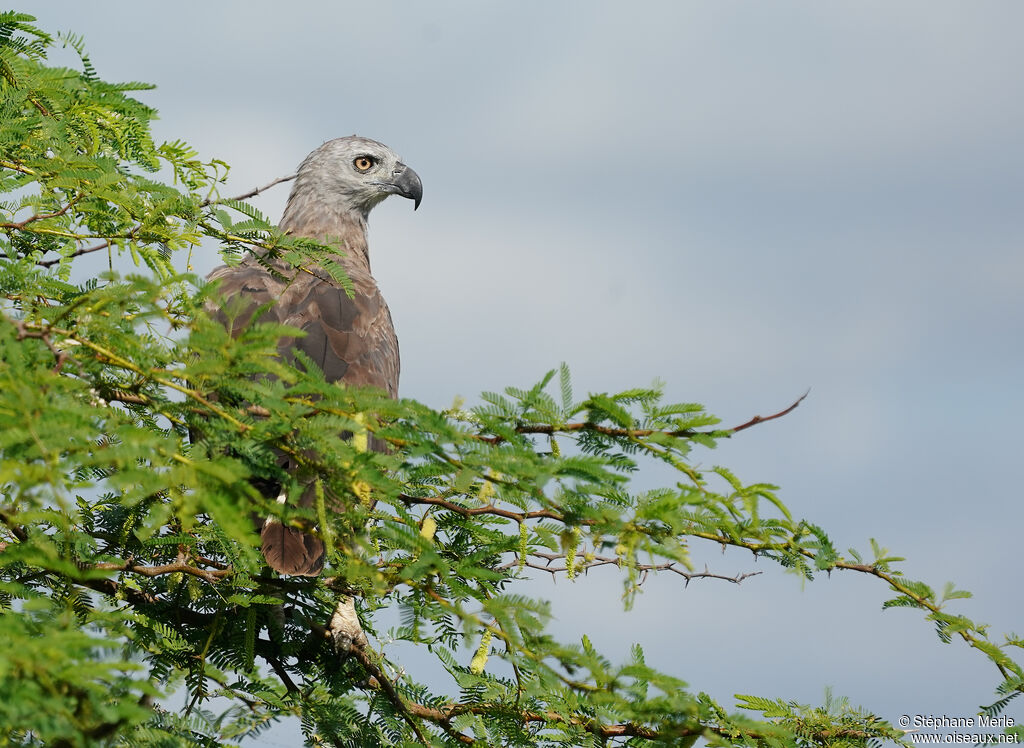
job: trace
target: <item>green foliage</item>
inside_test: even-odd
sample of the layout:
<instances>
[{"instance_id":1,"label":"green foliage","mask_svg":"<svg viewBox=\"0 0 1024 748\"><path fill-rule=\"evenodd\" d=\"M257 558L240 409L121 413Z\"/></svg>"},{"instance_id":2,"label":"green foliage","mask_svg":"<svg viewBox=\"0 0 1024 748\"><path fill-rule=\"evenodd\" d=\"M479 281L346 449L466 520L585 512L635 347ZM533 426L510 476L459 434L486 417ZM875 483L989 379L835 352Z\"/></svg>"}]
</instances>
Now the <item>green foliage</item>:
<instances>
[{"instance_id":1,"label":"green foliage","mask_svg":"<svg viewBox=\"0 0 1024 748\"><path fill-rule=\"evenodd\" d=\"M887 606L921 608L944 642L959 638L994 663L1002 679L994 714L1024 689L1022 668L976 623L943 610L946 603L968 595L948 585L940 595L892 568L901 560L872 542L872 561L840 555L821 526L793 518L770 484L746 484L723 466L699 472L687 456L732 435L699 405L663 403L660 385L575 398L566 366L528 387L483 394L479 406L440 411L373 391L341 388L278 360L276 343L287 327L252 324L235 340L202 312L215 290L188 274L188 254L202 241L217 242L229 261L253 251L344 280L330 247L285 236L258 211L240 200L218 198L228 166L199 158L184 142L154 144L148 126L155 112L129 95L149 86L102 82L77 37L63 39L81 57L81 71L45 65L52 38L34 28L28 15L0 14L0 254L0 641L0 736L10 745L235 745L286 717L297 717L311 745L608 745L690 745L699 735L716 745L858 744L902 734L872 715L839 702L816 708L744 695L738 705L761 713L759 721L734 713L651 666L638 646L624 665L608 661L585 636L579 644L555 641L547 632L549 606L527 595L532 569L587 581L580 573L603 564L620 568L626 606L651 572L699 577L690 558L696 547L738 546L810 581L815 573L845 570L872 575L896 592ZM331 548L328 570L317 579L275 577L262 564L251 516L267 514L320 533ZM325 628L340 597L354 594L370 646L345 658L334 651ZM427 684L395 658L392 642L412 643L431 654L449 675L447 684ZM315 481L318 507L268 501L252 484L276 480L293 496ZM112 271L80 285L70 282L79 259L102 250ZM640 492L630 480L655 461L675 471L671 485ZM393 447L387 454L369 452L343 436L366 429ZM187 695L183 713L173 714L159 698L175 692ZM299 468L289 475L277 466L279 453L292 455ZM127 255L137 274L113 273L114 261ZM388 611L399 611L400 623L384 631Z\"/></svg>"},{"instance_id":2,"label":"green foliage","mask_svg":"<svg viewBox=\"0 0 1024 748\"><path fill-rule=\"evenodd\" d=\"M109 737L149 720L151 713L145 703L159 691L142 675L140 664L122 661L111 644L129 635L128 616L121 612L93 610L91 601L69 585L48 590L52 598L48 601L35 596L24 604L16 615L9 612L0 617L0 639L4 644L4 654L0 661L0 723L7 729L14 728L6 737L16 740L35 739L46 745L73 744ZM13 597L17 596L9 584L2 589Z\"/></svg>"},{"instance_id":3,"label":"green foliage","mask_svg":"<svg viewBox=\"0 0 1024 748\"><path fill-rule=\"evenodd\" d=\"M808 746L826 744L831 746L857 748L871 744L876 744L883 739L894 739L892 726L860 708L852 707L846 698L834 698L827 688L823 707L812 707L789 701L767 699L753 696L736 695L739 705L746 709L759 712L795 736L797 745Z\"/></svg>"}]
</instances>

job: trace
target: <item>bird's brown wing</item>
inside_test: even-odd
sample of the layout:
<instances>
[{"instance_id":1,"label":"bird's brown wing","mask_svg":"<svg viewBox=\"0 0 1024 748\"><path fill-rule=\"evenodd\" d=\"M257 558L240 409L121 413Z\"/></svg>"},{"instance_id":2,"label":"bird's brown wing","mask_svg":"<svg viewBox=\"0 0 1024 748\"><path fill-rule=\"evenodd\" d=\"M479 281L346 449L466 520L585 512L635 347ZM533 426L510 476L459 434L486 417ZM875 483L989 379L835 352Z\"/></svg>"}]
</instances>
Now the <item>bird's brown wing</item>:
<instances>
[{"instance_id":1,"label":"bird's brown wing","mask_svg":"<svg viewBox=\"0 0 1024 748\"><path fill-rule=\"evenodd\" d=\"M300 350L320 367L328 381L381 388L397 398L400 362L397 339L389 310L372 276L358 268L346 268L355 291L352 298L315 268L310 272L281 268L283 278L274 276L254 260L248 260L236 266L216 268L207 278L220 283L220 295L229 311L221 307L211 307L210 312L236 334L249 323L254 312L261 306L271 304L260 321L274 321L300 329L307 334L302 338L283 337L278 349L284 359L294 363L294 350Z\"/></svg>"},{"instance_id":2,"label":"bird's brown wing","mask_svg":"<svg viewBox=\"0 0 1024 748\"><path fill-rule=\"evenodd\" d=\"M258 308L268 305L260 320L278 322L303 330L306 336L281 338L278 351L284 360L295 362L294 350L300 350L322 369L327 381L380 388L397 398L399 370L398 344L389 311L372 277L360 268L346 268L355 291L352 297L314 268L312 272L298 271L286 266L279 268L282 277L275 276L253 259L249 258L236 266L216 268L207 278L219 282L219 294L224 306L211 306L209 311L236 335L249 323ZM325 555L322 540L269 519L261 531L263 553L269 565L280 573L315 576L322 569ZM302 505L312 505L313 493L311 485L303 492ZM370 450L383 451L384 445L372 437L369 442ZM282 455L282 468L289 469L288 459Z\"/></svg>"}]
</instances>

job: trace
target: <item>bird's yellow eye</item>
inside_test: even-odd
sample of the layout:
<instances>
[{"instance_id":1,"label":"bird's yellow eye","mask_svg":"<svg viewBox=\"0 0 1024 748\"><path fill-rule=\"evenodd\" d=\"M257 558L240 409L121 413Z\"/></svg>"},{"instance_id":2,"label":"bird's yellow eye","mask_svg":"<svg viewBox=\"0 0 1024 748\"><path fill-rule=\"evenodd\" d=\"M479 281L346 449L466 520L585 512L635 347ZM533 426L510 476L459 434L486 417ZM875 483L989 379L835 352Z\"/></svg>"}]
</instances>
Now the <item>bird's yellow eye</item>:
<instances>
[{"instance_id":1,"label":"bird's yellow eye","mask_svg":"<svg viewBox=\"0 0 1024 748\"><path fill-rule=\"evenodd\" d=\"M359 156L354 161L354 165L357 170L361 172L364 172L370 169L374 164L374 158L367 156Z\"/></svg>"}]
</instances>

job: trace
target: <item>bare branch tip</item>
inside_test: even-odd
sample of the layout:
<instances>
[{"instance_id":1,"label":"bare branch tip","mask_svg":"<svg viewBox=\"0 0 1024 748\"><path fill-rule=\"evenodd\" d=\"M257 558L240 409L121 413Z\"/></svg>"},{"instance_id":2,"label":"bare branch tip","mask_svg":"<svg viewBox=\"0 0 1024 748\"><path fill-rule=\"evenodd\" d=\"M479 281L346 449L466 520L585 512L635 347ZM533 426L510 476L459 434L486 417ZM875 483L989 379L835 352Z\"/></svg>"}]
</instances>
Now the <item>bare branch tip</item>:
<instances>
[{"instance_id":1,"label":"bare branch tip","mask_svg":"<svg viewBox=\"0 0 1024 748\"><path fill-rule=\"evenodd\" d=\"M790 405L784 409L768 416L764 416L756 415L746 422L730 429L730 433L735 433L765 422L777 419L787 415L797 408L810 393L810 387L805 392Z\"/></svg>"}]
</instances>

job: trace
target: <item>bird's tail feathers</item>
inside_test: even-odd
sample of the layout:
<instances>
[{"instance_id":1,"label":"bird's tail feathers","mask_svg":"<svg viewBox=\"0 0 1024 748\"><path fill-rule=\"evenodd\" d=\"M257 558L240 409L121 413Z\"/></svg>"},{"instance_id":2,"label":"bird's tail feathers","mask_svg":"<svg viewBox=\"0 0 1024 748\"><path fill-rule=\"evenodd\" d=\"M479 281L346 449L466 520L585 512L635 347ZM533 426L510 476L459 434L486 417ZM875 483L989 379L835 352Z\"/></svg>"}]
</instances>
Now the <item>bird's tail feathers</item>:
<instances>
[{"instance_id":1,"label":"bird's tail feathers","mask_svg":"<svg viewBox=\"0 0 1024 748\"><path fill-rule=\"evenodd\" d=\"M268 565L280 574L306 576L317 576L323 570L326 554L325 544L319 538L295 528L283 526L277 519L269 518L264 522L261 532L261 550Z\"/></svg>"}]
</instances>

